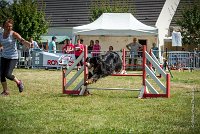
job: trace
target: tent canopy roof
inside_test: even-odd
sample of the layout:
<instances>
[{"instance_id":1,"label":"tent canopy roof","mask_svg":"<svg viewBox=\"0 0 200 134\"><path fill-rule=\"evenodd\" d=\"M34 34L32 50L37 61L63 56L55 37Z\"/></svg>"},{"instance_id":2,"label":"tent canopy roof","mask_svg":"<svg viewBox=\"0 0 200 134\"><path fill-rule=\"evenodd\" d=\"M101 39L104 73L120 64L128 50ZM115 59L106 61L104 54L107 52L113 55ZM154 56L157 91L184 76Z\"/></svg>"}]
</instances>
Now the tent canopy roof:
<instances>
[{"instance_id":1,"label":"tent canopy roof","mask_svg":"<svg viewBox=\"0 0 200 134\"><path fill-rule=\"evenodd\" d=\"M157 35L158 33L158 32L157 28L146 25L139 21L130 13L103 13L98 19L93 22L89 24L84 25L75 27L73 27L73 34L76 35L102 35L121 36L128 36L135 35L133 36L150 35Z\"/></svg>"}]
</instances>

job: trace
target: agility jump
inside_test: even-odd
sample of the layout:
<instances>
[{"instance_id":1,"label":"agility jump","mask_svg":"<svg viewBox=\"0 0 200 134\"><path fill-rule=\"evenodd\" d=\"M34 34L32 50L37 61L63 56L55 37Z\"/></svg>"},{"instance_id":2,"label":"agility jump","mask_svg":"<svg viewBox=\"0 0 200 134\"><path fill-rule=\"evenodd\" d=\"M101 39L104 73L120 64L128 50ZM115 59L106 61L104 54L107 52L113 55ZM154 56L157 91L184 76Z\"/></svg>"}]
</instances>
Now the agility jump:
<instances>
[{"instance_id":1,"label":"agility jump","mask_svg":"<svg viewBox=\"0 0 200 134\"><path fill-rule=\"evenodd\" d=\"M169 98L170 96L170 75L163 70L160 65L157 59L153 54L151 51L150 54L146 51L146 46L143 46L143 50L142 73L140 74L112 74L112 76L129 76L131 77L138 76L142 77L142 87L139 89L118 88L90 88L86 83L86 82L88 78L88 68L87 68L85 60L87 59L88 55L87 47L85 46L84 50L85 50L73 64L72 66L68 68L64 67L62 69L62 86L63 94L76 95L83 95L88 94L90 89L105 90L125 90L136 91L140 91L139 95L137 96L140 98L146 98L151 97L149 98L158 97L165 97ZM80 70L76 72L72 78L68 80L67 81L67 77L70 73L75 67L83 58L84 60L84 64ZM82 79L74 88L75 89L69 89L69 86L83 73L84 73L84 77ZM147 75L153 80L162 91L162 93L159 93L151 84L147 79ZM160 75L161 78L161 76L166 79L165 80L165 84L162 83L156 75L153 70L152 67L154 67ZM124 71L126 67L125 58L125 50L123 50L122 55L122 68ZM147 65L147 60L150 64Z\"/></svg>"}]
</instances>

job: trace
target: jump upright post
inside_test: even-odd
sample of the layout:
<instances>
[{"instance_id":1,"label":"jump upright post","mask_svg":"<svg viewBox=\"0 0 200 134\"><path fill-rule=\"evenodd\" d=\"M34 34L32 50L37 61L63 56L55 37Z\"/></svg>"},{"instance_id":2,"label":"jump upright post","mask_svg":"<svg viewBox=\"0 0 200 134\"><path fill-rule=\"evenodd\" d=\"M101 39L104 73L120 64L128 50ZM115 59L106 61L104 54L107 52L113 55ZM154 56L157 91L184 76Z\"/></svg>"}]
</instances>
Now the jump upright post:
<instances>
[{"instance_id":1,"label":"jump upright post","mask_svg":"<svg viewBox=\"0 0 200 134\"><path fill-rule=\"evenodd\" d=\"M139 98L144 98L151 97L149 98L158 97L165 97L169 98L170 96L170 74L165 72L154 58L156 57L152 54L154 53L149 54L146 50L146 46L145 45L143 52L143 86L140 93ZM153 80L162 91L162 93L159 93L151 84L148 80L147 78L147 74ZM160 77L163 76L165 80L166 85L163 84L159 79L154 72L154 70L152 70L152 65L155 68L160 75ZM150 66L147 65L147 60L150 64Z\"/></svg>"},{"instance_id":2,"label":"jump upright post","mask_svg":"<svg viewBox=\"0 0 200 134\"><path fill-rule=\"evenodd\" d=\"M62 84L63 94L80 95L84 95L87 88L87 84L86 86L85 83L87 79L88 69L87 71L85 59L88 57L88 52L86 48L87 48L85 45L84 49L84 53L83 51L82 53L69 68L67 70L67 67L62 67ZM67 79L67 77L77 65L81 60L83 60L84 58L84 66L82 66L80 70L79 70L74 74L70 80ZM77 84L75 88L71 89L69 89L69 85L70 87L74 82L82 73L83 71L84 73L84 78Z\"/></svg>"},{"instance_id":3,"label":"jump upright post","mask_svg":"<svg viewBox=\"0 0 200 134\"><path fill-rule=\"evenodd\" d=\"M146 98L151 97L149 98L160 97L165 97L169 98L170 96L170 75L164 71L156 60L153 58L156 58L152 56L146 51L146 47L144 44L143 49L143 56L142 69L142 73L140 74L112 74L112 76L129 76L133 77L134 76L138 76L142 77L142 86L140 89L136 89L118 88L91 88L86 85L85 85L88 75L88 69L86 65L85 59L88 57L87 46L85 46L84 51L69 69L63 68L62 73L63 71L63 83L62 81L63 94L78 95L83 95L91 89L96 89L103 90L101 89L110 90L123 90L140 91L139 95L137 96L140 98ZM82 59L84 59L84 66L78 71L77 71L71 79L67 81L67 76ZM79 77L82 71L84 75L82 80L78 83L74 89L68 89L71 84ZM162 75L165 79L165 84L162 83L151 68L152 68L152 66L156 69L158 73ZM148 79L150 77L155 83L161 89L162 93L158 92L151 84ZM125 50L123 50L122 53L122 59L123 63L122 68L124 71L126 67L125 58ZM150 67L147 63L147 60L151 65ZM147 77L148 74L148 78Z\"/></svg>"}]
</instances>

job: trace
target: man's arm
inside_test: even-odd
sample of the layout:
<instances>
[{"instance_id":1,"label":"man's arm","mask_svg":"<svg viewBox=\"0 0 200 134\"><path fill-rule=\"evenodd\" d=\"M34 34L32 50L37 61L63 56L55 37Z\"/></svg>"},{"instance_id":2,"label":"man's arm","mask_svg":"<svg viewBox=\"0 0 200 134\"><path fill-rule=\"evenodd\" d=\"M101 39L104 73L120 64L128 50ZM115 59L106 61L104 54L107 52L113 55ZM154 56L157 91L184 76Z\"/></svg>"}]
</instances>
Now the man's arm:
<instances>
[{"instance_id":1,"label":"man's arm","mask_svg":"<svg viewBox=\"0 0 200 134\"><path fill-rule=\"evenodd\" d=\"M131 50L131 46L130 48L131 44L127 44L129 45L126 45L126 48L129 50Z\"/></svg>"},{"instance_id":2,"label":"man's arm","mask_svg":"<svg viewBox=\"0 0 200 134\"><path fill-rule=\"evenodd\" d=\"M141 47L143 46L139 43L138 42L139 47Z\"/></svg>"}]
</instances>

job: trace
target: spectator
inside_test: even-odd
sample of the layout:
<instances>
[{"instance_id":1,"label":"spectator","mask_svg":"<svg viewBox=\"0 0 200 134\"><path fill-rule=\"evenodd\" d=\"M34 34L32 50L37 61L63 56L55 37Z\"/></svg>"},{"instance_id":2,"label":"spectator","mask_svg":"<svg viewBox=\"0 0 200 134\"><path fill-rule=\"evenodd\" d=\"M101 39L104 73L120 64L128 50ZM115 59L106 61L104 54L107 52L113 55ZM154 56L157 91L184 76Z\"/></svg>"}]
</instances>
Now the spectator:
<instances>
[{"instance_id":1,"label":"spectator","mask_svg":"<svg viewBox=\"0 0 200 134\"><path fill-rule=\"evenodd\" d=\"M45 46L45 50L48 51L49 49L49 40L47 40Z\"/></svg>"},{"instance_id":2,"label":"spectator","mask_svg":"<svg viewBox=\"0 0 200 134\"><path fill-rule=\"evenodd\" d=\"M29 41L30 41L32 50L37 49L39 49L38 43L32 39L34 38L32 36Z\"/></svg>"},{"instance_id":3,"label":"spectator","mask_svg":"<svg viewBox=\"0 0 200 134\"><path fill-rule=\"evenodd\" d=\"M113 51L113 46L109 46L109 52Z\"/></svg>"},{"instance_id":4,"label":"spectator","mask_svg":"<svg viewBox=\"0 0 200 134\"><path fill-rule=\"evenodd\" d=\"M83 44L84 40L82 39L80 39L80 44Z\"/></svg>"},{"instance_id":5,"label":"spectator","mask_svg":"<svg viewBox=\"0 0 200 134\"><path fill-rule=\"evenodd\" d=\"M95 40L95 44L93 45L92 56L95 57L99 56L100 54L101 47L99 43L99 40Z\"/></svg>"},{"instance_id":6,"label":"spectator","mask_svg":"<svg viewBox=\"0 0 200 134\"><path fill-rule=\"evenodd\" d=\"M109 46L108 51L105 53L107 54L113 51L113 46ZM102 55L102 58L106 57L104 56L106 55Z\"/></svg>"},{"instance_id":7,"label":"spectator","mask_svg":"<svg viewBox=\"0 0 200 134\"><path fill-rule=\"evenodd\" d=\"M6 78L10 80L15 82L17 85L20 93L21 92L22 92L24 88L22 81L17 78L12 74L15 67L17 63L19 56L17 51L17 40L23 45L27 46L29 48L31 47L31 43L25 40L16 32L12 30L14 22L10 19L5 20L3 23L4 32L0 33L0 47L3 47L2 52L1 63L0 63L1 68L0 73L1 71L1 82L3 89L3 93L2 91L1 95L9 95L9 92L6 80Z\"/></svg>"},{"instance_id":8,"label":"spectator","mask_svg":"<svg viewBox=\"0 0 200 134\"><path fill-rule=\"evenodd\" d=\"M56 39L58 39L54 36L53 35L52 40L48 45L48 48L50 53L56 53Z\"/></svg>"},{"instance_id":9,"label":"spectator","mask_svg":"<svg viewBox=\"0 0 200 134\"><path fill-rule=\"evenodd\" d=\"M159 51L157 45L156 47L156 43L153 43L152 45L152 49L151 47L153 53L156 57L158 60L158 53Z\"/></svg>"},{"instance_id":10,"label":"spectator","mask_svg":"<svg viewBox=\"0 0 200 134\"><path fill-rule=\"evenodd\" d=\"M62 47L62 52L65 54L73 54L74 52L74 45L69 41L71 40L67 39L65 40L65 44L63 48Z\"/></svg>"},{"instance_id":11,"label":"spectator","mask_svg":"<svg viewBox=\"0 0 200 134\"><path fill-rule=\"evenodd\" d=\"M142 51L139 49L142 48L142 45L137 42L137 38L133 38L133 42L127 45L126 44L127 49L131 52L130 53L131 58L129 59L129 63L130 65L133 59L134 62L134 67L137 63L138 51Z\"/></svg>"},{"instance_id":12,"label":"spectator","mask_svg":"<svg viewBox=\"0 0 200 134\"><path fill-rule=\"evenodd\" d=\"M78 59L78 58L84 50L84 45L80 43L80 39L78 39L77 42L78 43L74 45L75 52L74 50L75 54L75 58ZM77 69L78 71L81 67L82 65L83 67L83 63L82 60L77 64Z\"/></svg>"},{"instance_id":13,"label":"spectator","mask_svg":"<svg viewBox=\"0 0 200 134\"><path fill-rule=\"evenodd\" d=\"M185 47L184 49L183 47L181 51L185 51Z\"/></svg>"},{"instance_id":14,"label":"spectator","mask_svg":"<svg viewBox=\"0 0 200 134\"><path fill-rule=\"evenodd\" d=\"M90 40L90 45L88 47L88 53L91 53L93 49L94 44L94 40Z\"/></svg>"}]
</instances>

